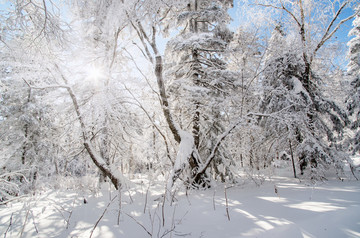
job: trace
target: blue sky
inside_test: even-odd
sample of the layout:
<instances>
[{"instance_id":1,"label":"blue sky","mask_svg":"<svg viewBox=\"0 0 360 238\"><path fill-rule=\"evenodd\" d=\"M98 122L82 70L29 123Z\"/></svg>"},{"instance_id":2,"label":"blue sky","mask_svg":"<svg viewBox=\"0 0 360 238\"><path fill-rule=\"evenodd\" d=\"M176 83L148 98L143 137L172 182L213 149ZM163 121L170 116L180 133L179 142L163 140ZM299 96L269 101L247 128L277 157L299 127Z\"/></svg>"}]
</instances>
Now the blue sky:
<instances>
[{"instance_id":1,"label":"blue sky","mask_svg":"<svg viewBox=\"0 0 360 238\"><path fill-rule=\"evenodd\" d=\"M343 46L342 47L344 48L344 52L346 52L347 48L346 44L350 39L350 37L348 37L348 33L352 27L352 19L341 26L334 37L336 41L337 40L340 41ZM239 10L238 5L242 4L241 0L234 0L234 8L230 9L229 13L233 20L230 24L230 29L234 31L236 30L236 28L242 24L243 19ZM2 15L6 9L7 9L12 6L12 2L5 0L0 0L0 14ZM351 9L346 9L340 16L342 19L347 17L354 13ZM160 44L165 44L166 40L162 39L161 40ZM163 51L165 49L165 45L160 47Z\"/></svg>"},{"instance_id":2,"label":"blue sky","mask_svg":"<svg viewBox=\"0 0 360 238\"><path fill-rule=\"evenodd\" d=\"M5 10L13 4L9 1L5 0L0 0L0 10Z\"/></svg>"},{"instance_id":3,"label":"blue sky","mask_svg":"<svg viewBox=\"0 0 360 238\"><path fill-rule=\"evenodd\" d=\"M239 6L241 0L234 0L234 8L230 9L229 12L233 20L230 25L230 29L235 30L241 23L241 18L238 9L238 4ZM337 39L345 43L349 41L350 37L348 37L348 33L351 28L352 21L350 20L341 27L336 34ZM11 6L13 6L11 2L7 0L0 0L0 10L5 10ZM354 13L351 9L346 9L342 15L341 14L342 18L344 18Z\"/></svg>"},{"instance_id":4,"label":"blue sky","mask_svg":"<svg viewBox=\"0 0 360 238\"><path fill-rule=\"evenodd\" d=\"M233 20L230 25L231 29L234 30L240 25L241 25L242 18L240 15L240 9L238 9L239 5L244 3L241 3L241 0L234 0L234 8L228 10L229 13L233 19ZM348 33L352 27L352 19L344 24L343 24L337 32L335 37L342 42L348 42L350 38L349 36L348 38ZM348 8L344 10L340 16L340 19L344 19L353 14L353 10L349 8Z\"/></svg>"},{"instance_id":5,"label":"blue sky","mask_svg":"<svg viewBox=\"0 0 360 238\"><path fill-rule=\"evenodd\" d=\"M341 25L341 26L334 35L328 42L335 41L339 42L341 47L341 52L334 61L340 68L346 68L347 62L346 55L348 50L347 43L352 37L347 36L352 27L353 18L345 23ZM243 19L247 16L241 16L241 14L246 14L249 12L241 12L240 6L245 5L241 0L234 0L234 7L228 11L233 20L230 25L231 30L235 31L237 27L243 24ZM339 17L339 19L336 23L343 19L345 19L355 13L351 8L347 8L343 10ZM257 8L261 8L259 5ZM271 28L270 30L269 32L271 32ZM316 1L318 0L313 0Z\"/></svg>"}]
</instances>

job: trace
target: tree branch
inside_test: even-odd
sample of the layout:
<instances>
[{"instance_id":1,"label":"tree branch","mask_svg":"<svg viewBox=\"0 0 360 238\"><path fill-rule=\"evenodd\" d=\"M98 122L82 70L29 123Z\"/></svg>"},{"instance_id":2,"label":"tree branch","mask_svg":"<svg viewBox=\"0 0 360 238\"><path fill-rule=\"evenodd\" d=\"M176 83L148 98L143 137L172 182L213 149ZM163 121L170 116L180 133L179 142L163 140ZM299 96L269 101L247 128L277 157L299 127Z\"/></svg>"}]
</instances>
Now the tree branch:
<instances>
[{"instance_id":1,"label":"tree branch","mask_svg":"<svg viewBox=\"0 0 360 238\"><path fill-rule=\"evenodd\" d=\"M356 13L340 21L334 29L330 33L330 30L334 23L337 19L341 12L343 10L347 3L344 3L343 5L338 11L327 28L321 40L318 44L313 53L312 58L313 59L318 50L324 45L324 43L332 37L340 27L341 25L350 20L356 16Z\"/></svg>"},{"instance_id":2,"label":"tree branch","mask_svg":"<svg viewBox=\"0 0 360 238\"><path fill-rule=\"evenodd\" d=\"M114 186L117 190L121 188L122 184L121 183L121 177L117 175L113 168L106 164L104 160L101 156L97 154L95 149L92 146L87 134L86 129L85 122L83 118L81 113L79 104L77 99L71 87L67 86L68 82L66 78L62 73L58 65L54 64L55 67L58 71L61 77L66 85L52 85L45 87L39 87L36 89L57 88L65 88L67 91L72 101L78 120L79 121L83 139L83 143L90 157L94 163L112 182ZM31 88L36 88L35 86Z\"/></svg>"},{"instance_id":3,"label":"tree branch","mask_svg":"<svg viewBox=\"0 0 360 238\"><path fill-rule=\"evenodd\" d=\"M141 109L142 109L145 114L154 127L162 137L164 141L166 149L168 159L169 159L172 165L174 165L174 161L172 160L170 156L170 152L166 136L165 135L156 124L152 119L148 112L147 111L142 105L140 102L126 86L124 85L125 88L130 94L133 98L138 104L135 104Z\"/></svg>"}]
</instances>

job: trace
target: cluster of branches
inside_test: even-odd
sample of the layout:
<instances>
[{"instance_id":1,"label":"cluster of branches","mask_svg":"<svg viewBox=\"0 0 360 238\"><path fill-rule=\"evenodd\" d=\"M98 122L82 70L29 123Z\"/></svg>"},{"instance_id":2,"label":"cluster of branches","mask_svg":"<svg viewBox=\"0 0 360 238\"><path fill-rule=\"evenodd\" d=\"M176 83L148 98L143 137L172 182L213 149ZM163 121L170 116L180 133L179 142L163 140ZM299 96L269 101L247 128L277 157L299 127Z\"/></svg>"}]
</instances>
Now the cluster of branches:
<instances>
[{"instance_id":1,"label":"cluster of branches","mask_svg":"<svg viewBox=\"0 0 360 238\"><path fill-rule=\"evenodd\" d=\"M3 129L16 127L11 136L1 135L2 147L8 151L1 159L2 170L13 175L2 180L15 194L18 184L57 174L82 176L87 173L98 173L112 183L116 189L121 189L124 182L124 175L139 172L168 177L168 191L179 181L189 186L208 187L213 180L236 181L242 171L267 169L283 155L291 155L293 169L300 168L302 175L308 167L311 178L323 178L325 168L332 167L341 172L345 161L352 163L347 154L340 151L344 132L351 123L347 112L335 102L325 97L323 83L335 74L319 75L316 67L322 63L319 54L326 54L328 45L340 27L359 14L355 1L337 1L325 6L329 11L324 11L318 31L314 34L313 18L323 8L308 1L259 1L247 7L272 12L271 19L285 15L291 21L274 24L270 38L258 28L240 27L234 34L226 26L230 19L226 11L233 1L204 0L91 1L78 1L70 2L73 20L63 24L61 10L50 1L17 1L1 29L2 48L8 51L1 56L8 59L1 66L3 92L0 100L6 103L1 107L0 124ZM164 53L160 49L160 37L171 31L175 32ZM347 7L353 7L354 14L346 17L341 16ZM84 165L71 171L69 163ZM19 51L9 52L18 46L19 50L26 46L26 53ZM15 96L19 86L24 89L22 94ZM91 158L89 163L81 162L83 158ZM99 72L88 75L96 67ZM22 116L20 121L16 119L15 114ZM14 171L22 171L23 177ZM48 103L40 104L45 98Z\"/></svg>"}]
</instances>

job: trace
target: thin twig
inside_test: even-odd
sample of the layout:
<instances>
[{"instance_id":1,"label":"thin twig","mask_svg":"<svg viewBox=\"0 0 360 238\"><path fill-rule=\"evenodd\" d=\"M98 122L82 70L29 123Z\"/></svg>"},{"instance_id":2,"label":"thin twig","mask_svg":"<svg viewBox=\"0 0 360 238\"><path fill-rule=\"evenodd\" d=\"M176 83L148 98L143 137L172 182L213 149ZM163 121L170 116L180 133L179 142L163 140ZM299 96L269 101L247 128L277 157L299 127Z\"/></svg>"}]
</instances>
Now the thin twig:
<instances>
[{"instance_id":1,"label":"thin twig","mask_svg":"<svg viewBox=\"0 0 360 238\"><path fill-rule=\"evenodd\" d=\"M5 201L1 202L0 201L0 205L6 205L8 203L12 202L16 200L19 200L27 196L23 195L22 196L11 198Z\"/></svg>"},{"instance_id":2,"label":"thin twig","mask_svg":"<svg viewBox=\"0 0 360 238\"><path fill-rule=\"evenodd\" d=\"M31 213L33 219L33 223L35 230L37 234L39 233L37 227L35 223L35 218L32 210Z\"/></svg>"},{"instance_id":3,"label":"thin twig","mask_svg":"<svg viewBox=\"0 0 360 238\"><path fill-rule=\"evenodd\" d=\"M215 207L215 196L216 192L214 189L213 198L213 204L214 212L216 210Z\"/></svg>"},{"instance_id":4,"label":"thin twig","mask_svg":"<svg viewBox=\"0 0 360 238\"><path fill-rule=\"evenodd\" d=\"M164 141L167 154L167 156L170 161L172 165L174 165L174 161L172 159L170 155L170 152L167 139L165 135L160 129L153 119L152 118L149 113L141 103L135 96L131 91L132 90L128 89L126 85L124 84L125 89L127 90L132 97L137 103L132 104L135 105L142 109L145 114L148 118L150 122L151 122L153 126L158 132L160 134Z\"/></svg>"},{"instance_id":5,"label":"thin twig","mask_svg":"<svg viewBox=\"0 0 360 238\"><path fill-rule=\"evenodd\" d=\"M69 227L69 221L72 215L72 211L70 211L69 214L69 216L67 220L65 221L67 222L66 229L70 228Z\"/></svg>"},{"instance_id":6,"label":"thin twig","mask_svg":"<svg viewBox=\"0 0 360 238\"><path fill-rule=\"evenodd\" d=\"M165 204L167 191L165 191L163 199L162 208L162 225L164 228L165 222L165 213L164 215L165 211L164 212L165 208Z\"/></svg>"},{"instance_id":7,"label":"thin twig","mask_svg":"<svg viewBox=\"0 0 360 238\"><path fill-rule=\"evenodd\" d=\"M111 204L115 199L117 196L117 194L114 198L113 197L111 201L110 201L102 214L95 224L90 234L89 238L91 238L93 234L93 233L100 221L103 217L105 214L107 210Z\"/></svg>"},{"instance_id":8,"label":"thin twig","mask_svg":"<svg viewBox=\"0 0 360 238\"><path fill-rule=\"evenodd\" d=\"M59 209L55 206L53 207L60 213L64 220L67 224L67 228L66 228L67 230L69 223L68 225L68 221L69 217L67 220L61 210ZM66 211L63 207L59 206L65 211ZM72 213L70 212L69 212L70 214Z\"/></svg>"},{"instance_id":9,"label":"thin twig","mask_svg":"<svg viewBox=\"0 0 360 238\"><path fill-rule=\"evenodd\" d=\"M126 25L124 26L120 28L119 27L115 34L114 45L112 57L111 62L109 68L111 69L115 61L116 56L116 52L118 44L118 38L120 33L126 26Z\"/></svg>"},{"instance_id":10,"label":"thin twig","mask_svg":"<svg viewBox=\"0 0 360 238\"><path fill-rule=\"evenodd\" d=\"M189 197L188 191L189 189L187 185L186 188L186 194L185 192L187 200L190 206L191 206L191 203Z\"/></svg>"},{"instance_id":11,"label":"thin twig","mask_svg":"<svg viewBox=\"0 0 360 238\"><path fill-rule=\"evenodd\" d=\"M175 204L172 217L172 223L171 228L168 233L165 232L163 236L161 237L163 237L170 232L170 238L172 238L172 232L175 228L175 224L174 221L176 209L177 206Z\"/></svg>"},{"instance_id":12,"label":"thin twig","mask_svg":"<svg viewBox=\"0 0 360 238\"><path fill-rule=\"evenodd\" d=\"M226 211L228 220L230 221L229 210L228 203L227 192L227 188L225 185L224 194L225 192L226 206Z\"/></svg>"},{"instance_id":13,"label":"thin twig","mask_svg":"<svg viewBox=\"0 0 360 238\"><path fill-rule=\"evenodd\" d=\"M13 214L12 212L10 219L9 225L7 229L4 234L4 238L6 238L7 233L12 225Z\"/></svg>"},{"instance_id":14,"label":"thin twig","mask_svg":"<svg viewBox=\"0 0 360 238\"><path fill-rule=\"evenodd\" d=\"M121 224L120 223L120 218L122 205L121 196L121 190L119 190L119 208L117 220L117 225Z\"/></svg>"},{"instance_id":15,"label":"thin twig","mask_svg":"<svg viewBox=\"0 0 360 238\"><path fill-rule=\"evenodd\" d=\"M19 237L22 237L26 224L28 218L29 212L30 214L30 209L29 209L26 214L26 215L23 227L22 228L21 232Z\"/></svg>"},{"instance_id":16,"label":"thin twig","mask_svg":"<svg viewBox=\"0 0 360 238\"><path fill-rule=\"evenodd\" d=\"M146 229L144 225L143 225L139 222L132 216L126 213L125 214L132 219L140 226L147 232L150 237L152 237L152 234Z\"/></svg>"},{"instance_id":17,"label":"thin twig","mask_svg":"<svg viewBox=\"0 0 360 238\"><path fill-rule=\"evenodd\" d=\"M150 181L149 184L148 188L146 192L145 199L144 210L143 211L145 215L147 205L148 195L150 187Z\"/></svg>"},{"instance_id":18,"label":"thin twig","mask_svg":"<svg viewBox=\"0 0 360 238\"><path fill-rule=\"evenodd\" d=\"M134 202L133 199L131 195L131 192L128 188L129 199L130 197L131 204Z\"/></svg>"}]
</instances>

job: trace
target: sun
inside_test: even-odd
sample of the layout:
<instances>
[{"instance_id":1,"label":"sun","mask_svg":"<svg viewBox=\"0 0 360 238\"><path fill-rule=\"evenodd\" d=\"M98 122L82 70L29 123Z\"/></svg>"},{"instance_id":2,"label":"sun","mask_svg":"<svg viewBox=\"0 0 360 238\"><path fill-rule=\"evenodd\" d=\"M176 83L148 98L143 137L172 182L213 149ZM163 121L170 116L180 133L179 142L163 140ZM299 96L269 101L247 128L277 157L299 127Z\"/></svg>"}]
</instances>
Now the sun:
<instances>
[{"instance_id":1,"label":"sun","mask_svg":"<svg viewBox=\"0 0 360 238\"><path fill-rule=\"evenodd\" d=\"M88 78L93 80L97 81L106 76L105 75L103 68L98 66L91 66L88 70L87 75L88 73Z\"/></svg>"},{"instance_id":2,"label":"sun","mask_svg":"<svg viewBox=\"0 0 360 238\"><path fill-rule=\"evenodd\" d=\"M85 68L86 81L92 86L97 88L103 86L106 84L106 80L105 80L108 76L106 73L105 67L101 66L103 65L95 64L90 64Z\"/></svg>"}]
</instances>

